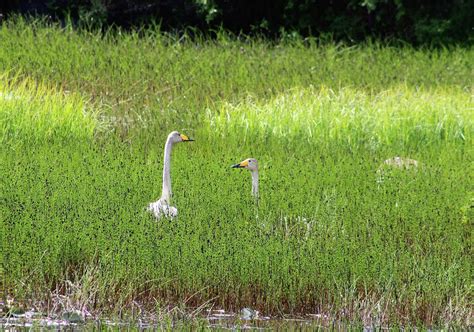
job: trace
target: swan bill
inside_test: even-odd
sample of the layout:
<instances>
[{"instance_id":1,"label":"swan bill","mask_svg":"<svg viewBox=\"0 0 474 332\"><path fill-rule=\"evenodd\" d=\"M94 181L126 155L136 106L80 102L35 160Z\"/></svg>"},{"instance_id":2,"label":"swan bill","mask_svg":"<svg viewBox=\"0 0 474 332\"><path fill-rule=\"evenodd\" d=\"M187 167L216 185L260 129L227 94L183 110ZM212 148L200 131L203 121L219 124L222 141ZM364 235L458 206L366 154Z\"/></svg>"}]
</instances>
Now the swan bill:
<instances>
[{"instance_id":1,"label":"swan bill","mask_svg":"<svg viewBox=\"0 0 474 332\"><path fill-rule=\"evenodd\" d=\"M230 167L235 168L244 168L248 166L249 166L249 160L247 159L243 161L238 164L233 165Z\"/></svg>"},{"instance_id":2,"label":"swan bill","mask_svg":"<svg viewBox=\"0 0 474 332\"><path fill-rule=\"evenodd\" d=\"M183 142L188 142L193 141L195 140L188 137L188 136L184 134L180 134L180 136Z\"/></svg>"}]
</instances>

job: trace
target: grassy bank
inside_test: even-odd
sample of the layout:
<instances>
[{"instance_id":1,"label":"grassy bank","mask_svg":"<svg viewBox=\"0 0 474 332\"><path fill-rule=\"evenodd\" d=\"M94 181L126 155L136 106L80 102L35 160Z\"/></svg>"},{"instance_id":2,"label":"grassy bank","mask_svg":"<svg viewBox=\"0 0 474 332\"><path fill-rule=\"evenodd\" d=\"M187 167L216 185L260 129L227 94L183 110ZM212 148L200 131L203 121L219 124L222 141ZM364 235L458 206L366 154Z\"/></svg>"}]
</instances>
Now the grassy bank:
<instances>
[{"instance_id":1,"label":"grassy bank","mask_svg":"<svg viewBox=\"0 0 474 332\"><path fill-rule=\"evenodd\" d=\"M338 319L379 324L468 325L471 313L472 174L472 60L472 49L420 50L369 44L353 47L299 40L274 44L258 40L237 40L223 34L217 40L176 38L153 31L104 35L8 22L0 29L0 66L3 76L0 86L0 114L2 133L2 222L3 288L15 298L45 300L66 293L73 305L115 316L139 302L147 311L178 303L197 305L207 302L232 310L251 305L269 313L326 313ZM173 152L172 171L175 204L180 212L177 220L156 222L145 211L145 206L160 195L163 142L169 130L180 129L197 140L191 144L177 146ZM261 199L258 208L251 199L249 174L228 168L231 164L250 156L260 159ZM392 171L378 184L376 171L382 161L399 154L420 160L418 170Z\"/></svg>"}]
</instances>

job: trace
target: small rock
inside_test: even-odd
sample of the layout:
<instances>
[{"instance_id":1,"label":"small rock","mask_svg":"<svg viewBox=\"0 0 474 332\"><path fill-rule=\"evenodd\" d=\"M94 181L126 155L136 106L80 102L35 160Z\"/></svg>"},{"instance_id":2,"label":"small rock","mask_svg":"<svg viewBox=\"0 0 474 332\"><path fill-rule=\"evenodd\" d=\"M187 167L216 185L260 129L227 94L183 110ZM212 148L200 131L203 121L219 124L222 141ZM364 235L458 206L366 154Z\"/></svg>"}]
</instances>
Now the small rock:
<instances>
[{"instance_id":1,"label":"small rock","mask_svg":"<svg viewBox=\"0 0 474 332\"><path fill-rule=\"evenodd\" d=\"M420 164L417 160L396 156L391 158L387 159L378 167L377 172L377 183L382 184L384 181L385 175L388 175L390 169L397 169L402 170L417 169Z\"/></svg>"},{"instance_id":2,"label":"small rock","mask_svg":"<svg viewBox=\"0 0 474 332\"><path fill-rule=\"evenodd\" d=\"M241 315L241 319L246 320L252 320L258 318L259 314L259 312L250 308L243 308L240 313Z\"/></svg>"},{"instance_id":3,"label":"small rock","mask_svg":"<svg viewBox=\"0 0 474 332\"><path fill-rule=\"evenodd\" d=\"M414 167L414 168L418 167L419 162L418 161L413 159L396 156L396 157L391 158L387 159L382 163L385 165L391 166L402 169L406 169Z\"/></svg>"}]
</instances>

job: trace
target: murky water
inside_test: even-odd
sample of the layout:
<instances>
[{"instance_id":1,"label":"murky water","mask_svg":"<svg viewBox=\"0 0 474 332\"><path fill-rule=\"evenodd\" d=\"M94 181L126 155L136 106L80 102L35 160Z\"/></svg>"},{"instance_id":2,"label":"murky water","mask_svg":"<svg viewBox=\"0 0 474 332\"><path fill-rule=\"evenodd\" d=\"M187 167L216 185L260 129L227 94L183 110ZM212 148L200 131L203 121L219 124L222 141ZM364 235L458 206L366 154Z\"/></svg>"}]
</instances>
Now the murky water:
<instances>
[{"instance_id":1,"label":"murky water","mask_svg":"<svg viewBox=\"0 0 474 332\"><path fill-rule=\"evenodd\" d=\"M0 318L0 330L29 330L33 329L78 331L89 330L113 330L117 329L146 330L177 329L192 329L197 328L201 329L222 330L287 330L292 331L330 329L344 330L344 326L329 321L328 317L321 315L307 315L307 317L286 319L268 317L259 315L259 313L249 308L243 308L240 313L231 313L220 310L209 310L200 317L191 319L156 321L148 321L140 320L132 322L128 322L111 320L103 320L83 319L73 313L54 318L52 317L44 317L39 313L31 311L21 314L14 314L9 317Z\"/></svg>"}]
</instances>

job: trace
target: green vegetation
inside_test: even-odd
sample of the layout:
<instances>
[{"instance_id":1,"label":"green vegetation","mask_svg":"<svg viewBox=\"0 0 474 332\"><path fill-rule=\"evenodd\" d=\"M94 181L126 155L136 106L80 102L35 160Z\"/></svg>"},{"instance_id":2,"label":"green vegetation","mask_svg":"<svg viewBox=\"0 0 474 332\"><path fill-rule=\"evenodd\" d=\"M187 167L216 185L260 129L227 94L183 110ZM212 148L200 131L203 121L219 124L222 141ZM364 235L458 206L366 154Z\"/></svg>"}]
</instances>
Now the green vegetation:
<instances>
[{"instance_id":1,"label":"green vegetation","mask_svg":"<svg viewBox=\"0 0 474 332\"><path fill-rule=\"evenodd\" d=\"M231 1L225 0L192 0L172 1L130 0L112 1L108 0L78 1L51 0L45 1L16 0L0 7L0 12L7 18L15 14L32 15L51 21L73 22L77 27L97 28L118 27L140 27L159 23L160 27L166 31L173 31L187 29L198 30L212 35L218 28L245 34L262 34L268 37L283 36L289 37L300 36L320 36L353 42L372 38L395 39L419 45L442 45L458 43L471 44L474 40L472 34L472 22L474 18L474 2L467 0L458 0L448 3L441 1L418 0L416 4L399 0L349 0L345 1L289 0L274 1L270 7L265 1L258 2L250 0Z\"/></svg>"},{"instance_id":2,"label":"green vegetation","mask_svg":"<svg viewBox=\"0 0 474 332\"><path fill-rule=\"evenodd\" d=\"M221 32L217 40L179 38L151 30L129 33L101 34L9 21L0 29L0 104L2 191L1 198L2 288L17 299L50 300L66 294L75 306L106 315L123 315L139 303L148 310L159 310L169 304L201 305L206 302L234 311L248 305L269 313L324 313L341 320L378 324L416 324L428 326L468 325L472 312L472 162L473 156L472 49L455 48L433 51L407 47L395 48L374 43L353 47L310 40L283 41L273 44L258 39L238 40ZM162 149L168 132L177 129L197 139L194 143L176 145L172 158L173 202L179 209L179 219L156 222L144 208L161 194ZM259 207L250 198L250 175L229 166L248 157L259 159L261 179ZM419 160L419 169L391 170L379 184L376 169L385 159L399 155Z\"/></svg>"}]
</instances>

